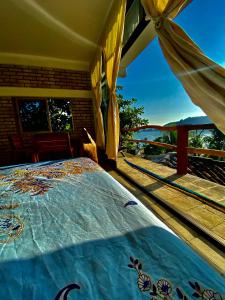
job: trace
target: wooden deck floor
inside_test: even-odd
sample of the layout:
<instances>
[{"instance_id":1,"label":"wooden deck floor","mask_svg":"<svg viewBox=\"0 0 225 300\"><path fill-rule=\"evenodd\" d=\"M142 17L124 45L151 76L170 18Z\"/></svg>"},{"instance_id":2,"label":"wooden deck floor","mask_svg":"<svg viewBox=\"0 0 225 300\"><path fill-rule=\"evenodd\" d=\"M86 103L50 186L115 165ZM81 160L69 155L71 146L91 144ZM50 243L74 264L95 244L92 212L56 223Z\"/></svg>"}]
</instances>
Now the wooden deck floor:
<instances>
[{"instance_id":1,"label":"wooden deck floor","mask_svg":"<svg viewBox=\"0 0 225 300\"><path fill-rule=\"evenodd\" d=\"M182 176L176 174L176 170L159 164L153 162L136 156L129 155L127 158L128 160L157 174L173 181L196 192L198 192L217 201L225 204L225 186L203 179L193 175L187 174ZM123 162L124 160L121 154L118 160L118 168L123 168L121 169L127 168Z\"/></svg>"},{"instance_id":2,"label":"wooden deck floor","mask_svg":"<svg viewBox=\"0 0 225 300\"><path fill-rule=\"evenodd\" d=\"M214 236L225 245L225 214L203 203L196 199L186 195L180 191L174 189L144 174L128 165L121 155L116 163L119 170L126 174L142 187L159 197L176 208L208 230ZM163 207L155 200L145 194L135 186L130 183L115 171L108 172L123 185L133 194L152 210L170 227L183 239L192 247L202 255L225 276L225 254L220 251L196 232L181 221L170 212ZM184 176L177 176L175 170L137 157L129 156L128 160L138 165L150 170L155 173L180 184L193 190L201 193L220 202L225 203L225 187L188 174Z\"/></svg>"}]
</instances>

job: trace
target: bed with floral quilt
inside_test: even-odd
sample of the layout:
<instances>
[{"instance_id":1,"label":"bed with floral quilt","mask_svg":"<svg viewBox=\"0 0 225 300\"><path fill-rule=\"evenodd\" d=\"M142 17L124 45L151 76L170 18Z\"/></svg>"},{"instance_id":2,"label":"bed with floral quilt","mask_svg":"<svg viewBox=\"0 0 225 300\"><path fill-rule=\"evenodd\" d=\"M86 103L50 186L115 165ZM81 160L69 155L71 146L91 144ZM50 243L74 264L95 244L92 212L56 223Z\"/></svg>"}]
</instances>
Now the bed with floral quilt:
<instances>
[{"instance_id":1,"label":"bed with floral quilt","mask_svg":"<svg viewBox=\"0 0 225 300\"><path fill-rule=\"evenodd\" d=\"M87 300L96 299L135 299L139 300L162 299L168 300L175 299L189 299L218 300L225 299L225 282L223 277L177 236L137 199L95 163L86 157L61 161L54 161L0 168L0 300L64 300L83 299Z\"/></svg>"}]
</instances>

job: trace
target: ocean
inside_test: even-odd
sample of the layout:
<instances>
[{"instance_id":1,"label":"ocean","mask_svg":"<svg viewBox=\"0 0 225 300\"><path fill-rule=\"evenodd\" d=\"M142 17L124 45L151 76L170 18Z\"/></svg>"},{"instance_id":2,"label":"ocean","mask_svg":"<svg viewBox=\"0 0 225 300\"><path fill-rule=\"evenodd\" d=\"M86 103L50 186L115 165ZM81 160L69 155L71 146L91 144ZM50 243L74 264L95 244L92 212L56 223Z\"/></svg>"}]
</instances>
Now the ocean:
<instances>
[{"instance_id":1,"label":"ocean","mask_svg":"<svg viewBox=\"0 0 225 300\"><path fill-rule=\"evenodd\" d=\"M153 129L145 129L134 133L133 137L135 138L133 139L145 139L149 140L154 141L156 138L161 137L164 135L168 135L170 133L167 131L161 131ZM206 136L210 136L211 135L211 131L209 130L203 130L201 134L202 137ZM198 130L197 133L199 134L201 131L202 130ZM196 131L192 131L195 133L196 135ZM190 131L189 134L190 136Z\"/></svg>"},{"instance_id":2,"label":"ocean","mask_svg":"<svg viewBox=\"0 0 225 300\"><path fill-rule=\"evenodd\" d=\"M152 141L159 137L164 136L162 135L167 134L167 132L163 132L158 130L152 129L144 129L146 130L141 130L137 132L134 133L134 138L136 139L140 139L145 140L143 139L152 140Z\"/></svg>"}]
</instances>

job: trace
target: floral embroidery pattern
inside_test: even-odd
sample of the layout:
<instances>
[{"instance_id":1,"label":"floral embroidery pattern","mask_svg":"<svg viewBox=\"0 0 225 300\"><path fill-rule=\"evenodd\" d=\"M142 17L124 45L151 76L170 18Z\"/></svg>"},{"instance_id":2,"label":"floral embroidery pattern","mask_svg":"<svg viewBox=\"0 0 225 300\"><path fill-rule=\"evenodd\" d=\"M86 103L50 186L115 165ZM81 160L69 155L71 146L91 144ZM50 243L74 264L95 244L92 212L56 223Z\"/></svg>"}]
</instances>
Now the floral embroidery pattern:
<instances>
[{"instance_id":1,"label":"floral embroidery pattern","mask_svg":"<svg viewBox=\"0 0 225 300\"><path fill-rule=\"evenodd\" d=\"M208 289L204 290L202 294L201 292L196 294L201 295L199 296L203 298L201 299L208 300L222 300L222 296L218 293L213 291L214 290ZM195 296L196 298L196 295Z\"/></svg>"},{"instance_id":2,"label":"floral embroidery pattern","mask_svg":"<svg viewBox=\"0 0 225 300\"><path fill-rule=\"evenodd\" d=\"M139 273L138 280L137 284L138 282L138 286L140 290L146 292L144 291L149 291L151 288L151 280L149 276L140 272Z\"/></svg>"},{"instance_id":3,"label":"floral embroidery pattern","mask_svg":"<svg viewBox=\"0 0 225 300\"><path fill-rule=\"evenodd\" d=\"M168 281L164 279L160 279L159 281L158 279L157 285L157 289L161 295L167 296L171 294L172 293L172 289L171 285Z\"/></svg>"},{"instance_id":4,"label":"floral embroidery pattern","mask_svg":"<svg viewBox=\"0 0 225 300\"><path fill-rule=\"evenodd\" d=\"M139 205L138 204L136 201L131 200L132 201L128 201L124 206L125 209L127 206Z\"/></svg>"},{"instance_id":5,"label":"floral embroidery pattern","mask_svg":"<svg viewBox=\"0 0 225 300\"><path fill-rule=\"evenodd\" d=\"M9 198L13 192L18 193L29 193L31 196L42 195L48 191L49 189L53 187L54 180L58 180L67 176L79 175L85 172L101 171L102 170L97 164L90 160L83 158L77 160L61 162L46 166L34 167L22 169L16 169L12 174L8 175L0 174L0 188L3 187L6 189L1 191L0 198ZM13 215L0 215L0 243L3 244L9 243L19 236L20 236L24 229L24 225L19 216ZM6 210L18 208L20 204L18 203L0 203L0 210ZM70 289L66 289L63 298L60 297L55 299L67 299L67 295L71 289L76 288L70 284Z\"/></svg>"},{"instance_id":6,"label":"floral embroidery pattern","mask_svg":"<svg viewBox=\"0 0 225 300\"><path fill-rule=\"evenodd\" d=\"M80 289L80 286L78 284L72 283L74 284L71 284L65 287L59 291L59 292L55 298L55 300L66 300L69 298L67 297L71 290L76 289Z\"/></svg>"},{"instance_id":7,"label":"floral embroidery pattern","mask_svg":"<svg viewBox=\"0 0 225 300\"><path fill-rule=\"evenodd\" d=\"M80 175L86 172L91 172L98 171L102 170L98 165L90 160L84 158L79 160L67 161L54 164L46 167L46 166L37 167L36 169L28 168L26 169L16 170L11 174L7 176L1 175L0 180L0 186L9 186L9 190L19 193L30 193L31 196L42 195L46 192L51 188L53 188L53 182L49 180L54 180L61 179L67 176L76 175Z\"/></svg>"},{"instance_id":8,"label":"floral embroidery pattern","mask_svg":"<svg viewBox=\"0 0 225 300\"><path fill-rule=\"evenodd\" d=\"M7 204L1 205L0 203L0 210L5 210L18 208L19 206L19 204L17 203L13 203L11 204Z\"/></svg>"},{"instance_id":9,"label":"floral embroidery pattern","mask_svg":"<svg viewBox=\"0 0 225 300\"><path fill-rule=\"evenodd\" d=\"M0 215L0 243L2 244L9 243L11 242L21 234L24 228L24 225L20 217L13 215Z\"/></svg>"},{"instance_id":10,"label":"floral embroidery pattern","mask_svg":"<svg viewBox=\"0 0 225 300\"><path fill-rule=\"evenodd\" d=\"M26 177L21 180L14 182L11 188L12 190L16 192L20 192L25 193L30 192L32 196L43 194L51 188L52 186L44 180L41 180L37 178L31 177Z\"/></svg>"},{"instance_id":11,"label":"floral embroidery pattern","mask_svg":"<svg viewBox=\"0 0 225 300\"><path fill-rule=\"evenodd\" d=\"M191 295L196 298L200 298L203 300L221 300L223 299L221 295L217 292L216 292L211 289L205 289L201 287L198 283L199 282L193 282L189 281L189 285L194 289L194 293ZM187 297L183 295L182 291L178 288L176 290L179 298L182 299L187 299Z\"/></svg>"},{"instance_id":12,"label":"floral embroidery pattern","mask_svg":"<svg viewBox=\"0 0 225 300\"><path fill-rule=\"evenodd\" d=\"M150 296L149 300L158 300L156 299L170 300L174 299L173 295L173 291L172 284L166 279L160 279L154 283L150 276L142 271L142 265L139 260L132 257L130 257L131 263L127 266L132 269L135 269L138 275L137 282L138 287L140 291L144 293L147 292ZM192 296L197 298L201 298L203 300L223 300L222 296L217 292L216 292L211 289L205 289L200 286L197 282L193 282L189 281L189 285L195 290ZM180 288L176 288L176 294L178 297L178 299L184 300L188 300L188 297L182 292Z\"/></svg>"}]
</instances>

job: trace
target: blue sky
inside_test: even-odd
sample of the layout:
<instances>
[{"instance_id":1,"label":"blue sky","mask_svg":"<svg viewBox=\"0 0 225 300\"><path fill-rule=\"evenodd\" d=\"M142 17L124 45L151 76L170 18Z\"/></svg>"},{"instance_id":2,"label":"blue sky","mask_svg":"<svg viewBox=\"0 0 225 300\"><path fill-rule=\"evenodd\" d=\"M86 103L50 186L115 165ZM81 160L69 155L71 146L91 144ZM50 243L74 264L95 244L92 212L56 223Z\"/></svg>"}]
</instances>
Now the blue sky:
<instances>
[{"instance_id":1,"label":"blue sky","mask_svg":"<svg viewBox=\"0 0 225 300\"><path fill-rule=\"evenodd\" d=\"M124 86L122 94L127 98L138 98L137 104L145 106L145 117L149 118L151 124L163 124L191 116L198 116L205 115L201 109L193 104L180 83L173 74L164 58L156 37L153 42L137 57L127 69L127 74L126 78L119 78L116 84ZM189 5L175 20L198 45L206 55L218 63L225 66L225 0L193 0Z\"/></svg>"}]
</instances>

